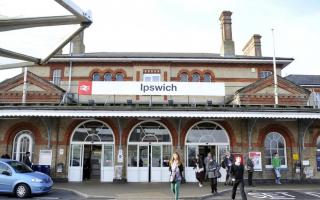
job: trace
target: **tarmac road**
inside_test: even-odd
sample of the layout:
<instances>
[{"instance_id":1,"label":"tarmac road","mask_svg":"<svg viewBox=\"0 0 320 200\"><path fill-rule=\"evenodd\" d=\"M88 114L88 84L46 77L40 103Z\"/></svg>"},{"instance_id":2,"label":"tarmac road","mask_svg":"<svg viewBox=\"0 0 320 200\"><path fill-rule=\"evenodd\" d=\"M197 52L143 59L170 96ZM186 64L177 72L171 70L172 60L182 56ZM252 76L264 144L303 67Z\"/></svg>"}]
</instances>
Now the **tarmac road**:
<instances>
[{"instance_id":1,"label":"tarmac road","mask_svg":"<svg viewBox=\"0 0 320 200\"><path fill-rule=\"evenodd\" d=\"M46 194L45 194L34 196L31 198L29 199L34 200L58 200L62 199L67 200L79 200L86 199L71 191L59 189L53 189L52 191ZM0 199L18 200L20 198L17 198L13 195L7 194L0 194Z\"/></svg>"}]
</instances>

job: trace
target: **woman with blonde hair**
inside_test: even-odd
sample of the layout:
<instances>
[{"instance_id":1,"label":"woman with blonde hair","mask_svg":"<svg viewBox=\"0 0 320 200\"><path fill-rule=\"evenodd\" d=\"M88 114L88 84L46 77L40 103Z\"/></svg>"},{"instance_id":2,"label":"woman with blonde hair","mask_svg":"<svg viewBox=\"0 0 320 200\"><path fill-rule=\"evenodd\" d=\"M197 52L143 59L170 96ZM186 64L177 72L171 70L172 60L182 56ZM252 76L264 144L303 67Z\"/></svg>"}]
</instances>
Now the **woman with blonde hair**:
<instances>
[{"instance_id":1,"label":"woman with blonde hair","mask_svg":"<svg viewBox=\"0 0 320 200\"><path fill-rule=\"evenodd\" d=\"M175 196L175 200L178 200L179 198L179 192L180 186L182 179L183 165L181 161L180 155L176 152L174 153L173 154L171 160L170 158L169 166L170 176L171 190L174 194Z\"/></svg>"}]
</instances>

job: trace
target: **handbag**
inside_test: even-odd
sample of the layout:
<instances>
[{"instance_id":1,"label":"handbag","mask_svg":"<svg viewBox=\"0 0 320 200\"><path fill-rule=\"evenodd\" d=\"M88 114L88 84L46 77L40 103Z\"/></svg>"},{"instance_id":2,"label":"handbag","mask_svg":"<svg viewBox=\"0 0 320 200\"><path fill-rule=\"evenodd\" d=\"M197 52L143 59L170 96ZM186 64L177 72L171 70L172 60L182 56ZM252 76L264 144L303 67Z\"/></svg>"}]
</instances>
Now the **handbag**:
<instances>
[{"instance_id":1,"label":"handbag","mask_svg":"<svg viewBox=\"0 0 320 200\"><path fill-rule=\"evenodd\" d=\"M175 173L171 173L169 180L170 183L176 183L176 177Z\"/></svg>"},{"instance_id":2,"label":"handbag","mask_svg":"<svg viewBox=\"0 0 320 200\"><path fill-rule=\"evenodd\" d=\"M217 178L221 178L221 174L219 170L216 170L216 176Z\"/></svg>"}]
</instances>

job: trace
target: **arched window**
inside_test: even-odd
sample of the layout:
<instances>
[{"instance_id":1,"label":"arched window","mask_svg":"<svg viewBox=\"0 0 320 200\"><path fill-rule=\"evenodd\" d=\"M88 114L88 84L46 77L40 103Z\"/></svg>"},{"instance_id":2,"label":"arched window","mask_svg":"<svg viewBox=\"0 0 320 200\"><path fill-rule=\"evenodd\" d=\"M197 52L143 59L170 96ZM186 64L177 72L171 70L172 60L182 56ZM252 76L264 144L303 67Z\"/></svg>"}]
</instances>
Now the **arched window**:
<instances>
[{"instance_id":1,"label":"arched window","mask_svg":"<svg viewBox=\"0 0 320 200\"><path fill-rule=\"evenodd\" d=\"M200 75L198 73L194 73L193 75L192 73L192 82L200 82Z\"/></svg>"},{"instance_id":2,"label":"arched window","mask_svg":"<svg viewBox=\"0 0 320 200\"><path fill-rule=\"evenodd\" d=\"M98 72L94 72L96 73L93 73L92 77L92 81L100 81L100 76Z\"/></svg>"},{"instance_id":3,"label":"arched window","mask_svg":"<svg viewBox=\"0 0 320 200\"><path fill-rule=\"evenodd\" d=\"M104 81L112 81L112 74L110 73L105 73L104 77Z\"/></svg>"},{"instance_id":4,"label":"arched window","mask_svg":"<svg viewBox=\"0 0 320 200\"><path fill-rule=\"evenodd\" d=\"M286 167L287 166L286 149L286 143L284 137L279 133L275 132L271 132L267 134L267 135L264 142L265 153L266 165L267 168L271 168L272 166L272 159L275 153L277 152L280 158L282 167Z\"/></svg>"},{"instance_id":5,"label":"arched window","mask_svg":"<svg viewBox=\"0 0 320 200\"><path fill-rule=\"evenodd\" d=\"M116 81L124 81L124 75L121 73L117 73L116 76Z\"/></svg>"},{"instance_id":6,"label":"arched window","mask_svg":"<svg viewBox=\"0 0 320 200\"><path fill-rule=\"evenodd\" d=\"M203 143L205 144L210 143L229 144L229 139L227 134L226 131L216 124L215 123L207 122L203 122L194 126L189 130L187 134L186 143Z\"/></svg>"},{"instance_id":7,"label":"arched window","mask_svg":"<svg viewBox=\"0 0 320 200\"><path fill-rule=\"evenodd\" d=\"M209 73L205 73L204 76L204 82L212 82L212 78L210 74Z\"/></svg>"},{"instance_id":8,"label":"arched window","mask_svg":"<svg viewBox=\"0 0 320 200\"><path fill-rule=\"evenodd\" d=\"M155 122L146 122L137 126L132 132L129 139L129 142L171 142L171 139L169 130L165 127Z\"/></svg>"},{"instance_id":9,"label":"arched window","mask_svg":"<svg viewBox=\"0 0 320 200\"><path fill-rule=\"evenodd\" d=\"M114 141L112 129L107 126L103 123L102 122L93 120L94 121L89 121L84 123L77 128L75 129L71 142L83 142L91 144L97 142L112 142Z\"/></svg>"},{"instance_id":10,"label":"arched window","mask_svg":"<svg viewBox=\"0 0 320 200\"><path fill-rule=\"evenodd\" d=\"M181 73L180 76L180 82L188 82L188 74L186 73Z\"/></svg>"},{"instance_id":11,"label":"arched window","mask_svg":"<svg viewBox=\"0 0 320 200\"><path fill-rule=\"evenodd\" d=\"M12 158L15 160L19 161L23 161L23 159L25 155L26 152L30 152L30 160L32 160L33 152L33 148L34 142L31 131L25 130L18 132L14 139L13 148L13 153Z\"/></svg>"}]
</instances>

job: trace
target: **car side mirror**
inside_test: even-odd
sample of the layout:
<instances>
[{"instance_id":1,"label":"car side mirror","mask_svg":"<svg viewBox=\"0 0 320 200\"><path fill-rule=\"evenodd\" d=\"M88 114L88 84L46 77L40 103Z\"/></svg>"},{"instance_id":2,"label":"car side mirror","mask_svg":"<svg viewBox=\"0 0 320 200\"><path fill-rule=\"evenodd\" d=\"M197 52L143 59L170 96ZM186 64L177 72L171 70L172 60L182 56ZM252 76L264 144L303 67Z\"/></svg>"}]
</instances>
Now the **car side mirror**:
<instances>
[{"instance_id":1,"label":"car side mirror","mask_svg":"<svg viewBox=\"0 0 320 200\"><path fill-rule=\"evenodd\" d=\"M11 176L11 174L7 171L3 171L2 174L7 176Z\"/></svg>"}]
</instances>

